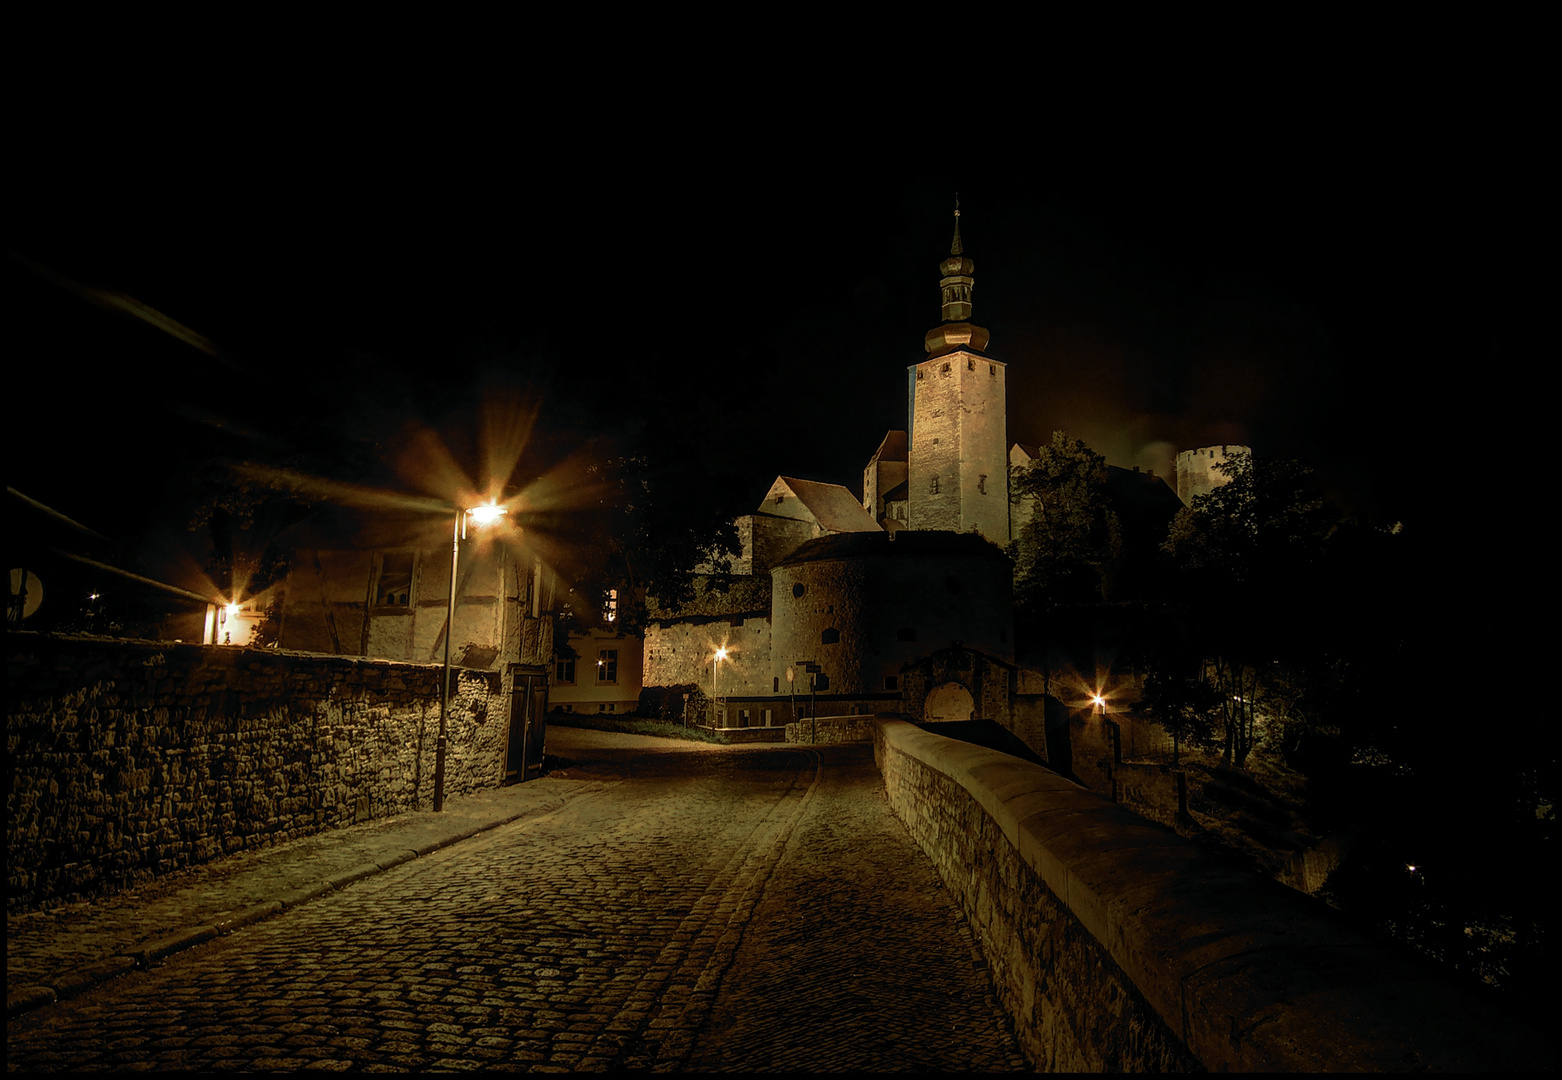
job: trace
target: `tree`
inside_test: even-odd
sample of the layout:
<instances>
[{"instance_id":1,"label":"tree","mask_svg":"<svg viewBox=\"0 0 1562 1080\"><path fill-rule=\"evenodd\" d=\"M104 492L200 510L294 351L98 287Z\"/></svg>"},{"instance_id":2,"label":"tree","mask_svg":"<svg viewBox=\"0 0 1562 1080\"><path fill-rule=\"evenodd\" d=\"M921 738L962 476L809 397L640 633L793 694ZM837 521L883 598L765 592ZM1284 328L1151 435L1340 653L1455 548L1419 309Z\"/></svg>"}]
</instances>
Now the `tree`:
<instances>
[{"instance_id":1,"label":"tree","mask_svg":"<svg viewBox=\"0 0 1562 1080\"><path fill-rule=\"evenodd\" d=\"M1186 639L1200 643L1205 656L1205 673L1218 692L1223 732L1223 761L1240 768L1257 742L1261 706L1285 704L1294 725L1300 697L1279 691L1298 682L1292 673L1328 660L1328 628L1348 616L1337 594L1331 544L1345 520L1318 492L1312 471L1294 460L1242 458L1218 466L1229 480L1178 514L1162 549L1181 572L1177 600L1186 622Z\"/></svg>"},{"instance_id":2,"label":"tree","mask_svg":"<svg viewBox=\"0 0 1562 1080\"><path fill-rule=\"evenodd\" d=\"M1106 497L1106 463L1104 457L1062 431L1056 431L1050 444L1039 448L1034 460L1013 468L1009 492L1022 523L1010 550L1015 564L1015 603L1022 611L1034 614L1060 603L1076 603L1109 597L1122 554L1122 529Z\"/></svg>"},{"instance_id":3,"label":"tree","mask_svg":"<svg viewBox=\"0 0 1562 1080\"><path fill-rule=\"evenodd\" d=\"M1220 691L1203 675L1189 676L1160 666L1145 677L1141 702L1150 715L1173 738L1173 764L1178 764L1182 743L1205 746L1213 742L1220 703Z\"/></svg>"},{"instance_id":4,"label":"tree","mask_svg":"<svg viewBox=\"0 0 1562 1080\"><path fill-rule=\"evenodd\" d=\"M613 628L631 634L641 631L647 620L646 597L654 598L662 607L676 607L691 600L695 594L694 567L706 559L740 552L736 528L723 506L685 497L687 486L678 470L660 467L646 451L616 452L604 447L588 457L578 478L580 494L570 510L529 517L527 526L546 532L553 543L554 558L576 598L560 629L600 622L602 600L614 589L618 595Z\"/></svg>"}]
</instances>

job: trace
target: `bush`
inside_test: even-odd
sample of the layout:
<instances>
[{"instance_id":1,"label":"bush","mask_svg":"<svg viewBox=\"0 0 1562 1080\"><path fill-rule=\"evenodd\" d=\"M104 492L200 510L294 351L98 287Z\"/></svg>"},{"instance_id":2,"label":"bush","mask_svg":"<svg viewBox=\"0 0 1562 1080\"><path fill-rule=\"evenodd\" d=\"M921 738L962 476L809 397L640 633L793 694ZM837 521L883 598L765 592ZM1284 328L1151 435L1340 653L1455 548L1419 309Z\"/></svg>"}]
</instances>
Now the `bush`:
<instances>
[{"instance_id":1,"label":"bush","mask_svg":"<svg viewBox=\"0 0 1562 1080\"><path fill-rule=\"evenodd\" d=\"M698 723L701 715L695 708L698 690L695 684L681 684L667 687L645 687L641 690L636 709L637 715L649 719L657 719L681 724L685 720L686 698L688 709L687 720Z\"/></svg>"}]
</instances>

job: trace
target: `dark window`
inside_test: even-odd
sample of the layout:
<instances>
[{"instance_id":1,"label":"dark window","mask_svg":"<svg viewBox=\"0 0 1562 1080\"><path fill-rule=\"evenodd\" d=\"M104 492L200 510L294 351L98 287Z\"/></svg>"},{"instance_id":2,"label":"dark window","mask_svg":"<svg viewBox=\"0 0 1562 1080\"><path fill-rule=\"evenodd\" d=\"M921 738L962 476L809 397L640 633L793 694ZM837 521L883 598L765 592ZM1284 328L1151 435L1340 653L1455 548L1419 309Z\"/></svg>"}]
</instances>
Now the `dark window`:
<instances>
[{"instance_id":1,"label":"dark window","mask_svg":"<svg viewBox=\"0 0 1562 1080\"><path fill-rule=\"evenodd\" d=\"M917 634L915 628L911 627L903 627L897 630L896 640L906 642L913 642L917 641Z\"/></svg>"},{"instance_id":2,"label":"dark window","mask_svg":"<svg viewBox=\"0 0 1562 1080\"><path fill-rule=\"evenodd\" d=\"M979 477L978 487L979 493L986 494L985 482L987 478L986 474L981 474Z\"/></svg>"},{"instance_id":3,"label":"dark window","mask_svg":"<svg viewBox=\"0 0 1562 1080\"><path fill-rule=\"evenodd\" d=\"M773 678L773 692L779 692L779 683L780 679L778 675Z\"/></svg>"},{"instance_id":4,"label":"dark window","mask_svg":"<svg viewBox=\"0 0 1562 1080\"><path fill-rule=\"evenodd\" d=\"M380 577L376 591L376 604L380 606L410 607L410 599L414 557L412 553L395 553L382 556Z\"/></svg>"},{"instance_id":5,"label":"dark window","mask_svg":"<svg viewBox=\"0 0 1562 1080\"><path fill-rule=\"evenodd\" d=\"M821 644L834 644L840 642L840 633L838 629L833 627L824 629L821 633Z\"/></svg>"},{"instance_id":6,"label":"dark window","mask_svg":"<svg viewBox=\"0 0 1562 1080\"><path fill-rule=\"evenodd\" d=\"M937 494L939 490L939 481L937 476L933 476L930 480L930 494Z\"/></svg>"},{"instance_id":7,"label":"dark window","mask_svg":"<svg viewBox=\"0 0 1562 1080\"><path fill-rule=\"evenodd\" d=\"M946 361L942 366L941 371L942 374L948 374L951 370L951 365Z\"/></svg>"},{"instance_id":8,"label":"dark window","mask_svg":"<svg viewBox=\"0 0 1562 1080\"><path fill-rule=\"evenodd\" d=\"M805 594L806 588L804 584L800 583L794 583L792 591L794 597L799 598Z\"/></svg>"},{"instance_id":9,"label":"dark window","mask_svg":"<svg viewBox=\"0 0 1562 1080\"><path fill-rule=\"evenodd\" d=\"M555 683L560 684L571 685L575 684L575 659L562 659L555 662Z\"/></svg>"},{"instance_id":10,"label":"dark window","mask_svg":"<svg viewBox=\"0 0 1562 1080\"><path fill-rule=\"evenodd\" d=\"M974 359L968 357L968 371L974 371Z\"/></svg>"},{"instance_id":11,"label":"dark window","mask_svg":"<svg viewBox=\"0 0 1562 1080\"><path fill-rule=\"evenodd\" d=\"M617 665L617 649L604 649L599 651L597 678L598 683L616 683Z\"/></svg>"}]
</instances>

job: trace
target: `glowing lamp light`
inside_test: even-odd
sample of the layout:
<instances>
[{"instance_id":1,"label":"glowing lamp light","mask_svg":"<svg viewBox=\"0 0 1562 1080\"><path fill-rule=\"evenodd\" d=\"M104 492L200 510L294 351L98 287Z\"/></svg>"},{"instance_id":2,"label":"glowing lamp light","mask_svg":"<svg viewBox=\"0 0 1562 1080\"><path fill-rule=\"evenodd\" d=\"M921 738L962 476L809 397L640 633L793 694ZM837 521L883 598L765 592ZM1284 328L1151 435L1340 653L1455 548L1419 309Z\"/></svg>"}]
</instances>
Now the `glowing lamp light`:
<instances>
[{"instance_id":1,"label":"glowing lamp light","mask_svg":"<svg viewBox=\"0 0 1562 1080\"><path fill-rule=\"evenodd\" d=\"M241 610L241 605L237 602L231 602L226 605L226 610L229 617L237 616Z\"/></svg>"},{"instance_id":2,"label":"glowing lamp light","mask_svg":"<svg viewBox=\"0 0 1562 1080\"><path fill-rule=\"evenodd\" d=\"M480 525L486 525L495 521L501 516L507 513L505 508L492 503L468 509L467 513Z\"/></svg>"}]
</instances>

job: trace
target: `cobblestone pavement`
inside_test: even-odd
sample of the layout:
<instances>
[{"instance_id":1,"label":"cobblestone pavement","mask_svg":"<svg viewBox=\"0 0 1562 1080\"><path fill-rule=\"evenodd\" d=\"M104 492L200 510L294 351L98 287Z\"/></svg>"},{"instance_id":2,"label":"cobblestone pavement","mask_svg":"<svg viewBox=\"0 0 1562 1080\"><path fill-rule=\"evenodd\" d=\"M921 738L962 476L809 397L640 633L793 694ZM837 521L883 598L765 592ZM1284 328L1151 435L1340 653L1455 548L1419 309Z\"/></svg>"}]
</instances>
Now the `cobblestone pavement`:
<instances>
[{"instance_id":1,"label":"cobblestone pavement","mask_svg":"<svg viewBox=\"0 0 1562 1080\"><path fill-rule=\"evenodd\" d=\"M1016 1069L1021 1061L964 925L928 863L889 814L867 747L697 749L675 742L678 752L630 750L609 740L573 749L548 780L571 788L508 823L339 886L276 917L258 921L55 1003L12 1016L8 1024L8 1070L86 1069L655 1070Z\"/></svg>"}]
</instances>

